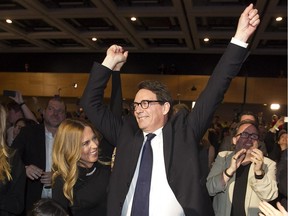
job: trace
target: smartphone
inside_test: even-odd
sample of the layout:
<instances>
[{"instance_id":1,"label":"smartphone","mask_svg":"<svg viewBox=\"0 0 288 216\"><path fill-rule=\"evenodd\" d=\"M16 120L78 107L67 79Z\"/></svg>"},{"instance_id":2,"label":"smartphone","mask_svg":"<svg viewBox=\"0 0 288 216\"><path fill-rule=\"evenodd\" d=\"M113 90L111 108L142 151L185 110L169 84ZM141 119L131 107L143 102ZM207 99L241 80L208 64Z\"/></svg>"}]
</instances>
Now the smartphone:
<instances>
[{"instance_id":1,"label":"smartphone","mask_svg":"<svg viewBox=\"0 0 288 216\"><path fill-rule=\"evenodd\" d=\"M284 122L288 123L286 122L288 122L288 117L284 117Z\"/></svg>"},{"instance_id":2,"label":"smartphone","mask_svg":"<svg viewBox=\"0 0 288 216\"><path fill-rule=\"evenodd\" d=\"M3 96L8 96L15 97L16 95L16 91L8 90L3 90Z\"/></svg>"}]
</instances>

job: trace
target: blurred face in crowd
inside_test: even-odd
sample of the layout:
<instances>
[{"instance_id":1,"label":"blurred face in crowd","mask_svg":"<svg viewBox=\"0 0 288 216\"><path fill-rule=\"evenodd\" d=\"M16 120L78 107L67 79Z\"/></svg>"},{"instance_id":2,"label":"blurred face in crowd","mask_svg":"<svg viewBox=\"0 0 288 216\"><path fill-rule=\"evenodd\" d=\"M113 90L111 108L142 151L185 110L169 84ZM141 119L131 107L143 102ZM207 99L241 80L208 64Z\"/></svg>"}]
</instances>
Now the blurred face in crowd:
<instances>
[{"instance_id":1,"label":"blurred face in crowd","mask_svg":"<svg viewBox=\"0 0 288 216\"><path fill-rule=\"evenodd\" d=\"M66 114L65 105L63 102L56 100L51 99L49 102L46 109L43 112L43 116L45 124L48 127L54 128L58 128L58 127L62 121L66 118Z\"/></svg>"},{"instance_id":2,"label":"blurred face in crowd","mask_svg":"<svg viewBox=\"0 0 288 216\"><path fill-rule=\"evenodd\" d=\"M92 127L86 126L83 131L82 143L80 144L82 145L81 150L81 161L80 166L88 167L88 168L92 167L94 163L98 160L98 151L99 141L96 135L91 128Z\"/></svg>"},{"instance_id":3,"label":"blurred face in crowd","mask_svg":"<svg viewBox=\"0 0 288 216\"><path fill-rule=\"evenodd\" d=\"M278 141L278 145L279 144L282 151L288 148L288 137L287 133L285 133L281 135Z\"/></svg>"},{"instance_id":4,"label":"blurred face in crowd","mask_svg":"<svg viewBox=\"0 0 288 216\"><path fill-rule=\"evenodd\" d=\"M162 104L158 102L150 102L148 107L146 109L141 107L141 105L135 105L134 108L134 114L138 123L139 128L148 133L153 132L158 129L164 126L165 122L166 122L168 113L170 108L170 103L166 102ZM146 100L157 101L157 99L156 94L149 90L145 89L140 89L137 93L135 97L134 102L141 103L141 101Z\"/></svg>"},{"instance_id":5,"label":"blurred face in crowd","mask_svg":"<svg viewBox=\"0 0 288 216\"><path fill-rule=\"evenodd\" d=\"M242 114L240 121L248 120L255 121L256 121L255 117L253 115L245 114L243 116Z\"/></svg>"},{"instance_id":6,"label":"blurred face in crowd","mask_svg":"<svg viewBox=\"0 0 288 216\"><path fill-rule=\"evenodd\" d=\"M19 119L24 117L22 112L21 111L17 111L17 112L14 110L12 109L8 111L7 114L7 119L9 124L13 124Z\"/></svg>"},{"instance_id":7,"label":"blurred face in crowd","mask_svg":"<svg viewBox=\"0 0 288 216\"><path fill-rule=\"evenodd\" d=\"M258 148L258 142L259 136L257 128L252 124L248 123L244 124L242 124L237 131L236 135L233 138L233 144L237 145L236 146L235 151L238 151L244 148L248 150L247 151L246 154L249 155L253 149Z\"/></svg>"},{"instance_id":8,"label":"blurred face in crowd","mask_svg":"<svg viewBox=\"0 0 288 216\"><path fill-rule=\"evenodd\" d=\"M15 138L20 132L21 128L25 127L26 126L24 120L22 121L23 120L19 120L15 125L13 129L13 138Z\"/></svg>"}]
</instances>

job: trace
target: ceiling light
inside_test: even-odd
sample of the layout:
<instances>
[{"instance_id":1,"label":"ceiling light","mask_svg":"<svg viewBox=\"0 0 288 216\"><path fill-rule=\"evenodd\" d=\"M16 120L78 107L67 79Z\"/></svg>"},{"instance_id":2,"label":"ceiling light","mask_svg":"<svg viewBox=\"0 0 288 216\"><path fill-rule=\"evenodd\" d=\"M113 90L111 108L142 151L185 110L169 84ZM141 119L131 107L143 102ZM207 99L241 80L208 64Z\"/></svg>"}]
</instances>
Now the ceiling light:
<instances>
[{"instance_id":1,"label":"ceiling light","mask_svg":"<svg viewBox=\"0 0 288 216\"><path fill-rule=\"evenodd\" d=\"M271 104L270 107L271 110L279 110L280 109L280 105L278 104Z\"/></svg>"},{"instance_id":2,"label":"ceiling light","mask_svg":"<svg viewBox=\"0 0 288 216\"><path fill-rule=\"evenodd\" d=\"M204 40L203 38L204 42L209 42L209 38L204 38Z\"/></svg>"},{"instance_id":3,"label":"ceiling light","mask_svg":"<svg viewBox=\"0 0 288 216\"><path fill-rule=\"evenodd\" d=\"M193 109L196 103L196 101L192 101L191 108L192 109Z\"/></svg>"},{"instance_id":4,"label":"ceiling light","mask_svg":"<svg viewBox=\"0 0 288 216\"><path fill-rule=\"evenodd\" d=\"M277 22L282 21L283 18L282 17L278 17L275 19Z\"/></svg>"},{"instance_id":5,"label":"ceiling light","mask_svg":"<svg viewBox=\"0 0 288 216\"><path fill-rule=\"evenodd\" d=\"M135 17L131 17L131 21L136 21L138 19Z\"/></svg>"},{"instance_id":6,"label":"ceiling light","mask_svg":"<svg viewBox=\"0 0 288 216\"><path fill-rule=\"evenodd\" d=\"M97 41L97 39L98 38L94 37L93 36L92 41Z\"/></svg>"},{"instance_id":7,"label":"ceiling light","mask_svg":"<svg viewBox=\"0 0 288 216\"><path fill-rule=\"evenodd\" d=\"M7 23L11 24L12 22L12 20L10 19L6 19L6 23Z\"/></svg>"}]
</instances>

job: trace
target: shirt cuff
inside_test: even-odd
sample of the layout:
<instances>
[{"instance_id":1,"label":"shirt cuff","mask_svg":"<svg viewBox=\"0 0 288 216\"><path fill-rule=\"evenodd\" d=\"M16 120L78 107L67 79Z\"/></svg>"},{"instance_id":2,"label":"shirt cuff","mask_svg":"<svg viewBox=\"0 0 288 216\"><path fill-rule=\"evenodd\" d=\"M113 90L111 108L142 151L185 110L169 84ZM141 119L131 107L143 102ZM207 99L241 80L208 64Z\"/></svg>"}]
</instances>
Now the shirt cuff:
<instances>
[{"instance_id":1,"label":"shirt cuff","mask_svg":"<svg viewBox=\"0 0 288 216\"><path fill-rule=\"evenodd\" d=\"M236 45L240 46L244 48L247 48L248 47L248 43L243 42L233 37L232 38L230 42Z\"/></svg>"}]
</instances>

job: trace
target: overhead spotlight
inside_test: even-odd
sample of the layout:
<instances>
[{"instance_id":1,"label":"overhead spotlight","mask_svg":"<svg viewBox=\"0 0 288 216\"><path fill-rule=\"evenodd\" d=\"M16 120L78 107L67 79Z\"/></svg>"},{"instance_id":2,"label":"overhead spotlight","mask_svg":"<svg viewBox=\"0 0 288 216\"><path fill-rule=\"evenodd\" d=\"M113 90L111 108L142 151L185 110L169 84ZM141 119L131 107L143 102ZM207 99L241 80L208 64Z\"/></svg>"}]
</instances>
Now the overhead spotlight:
<instances>
[{"instance_id":1,"label":"overhead spotlight","mask_svg":"<svg viewBox=\"0 0 288 216\"><path fill-rule=\"evenodd\" d=\"M278 22L282 21L283 18L281 17L277 17L275 20Z\"/></svg>"},{"instance_id":2,"label":"overhead spotlight","mask_svg":"<svg viewBox=\"0 0 288 216\"><path fill-rule=\"evenodd\" d=\"M97 39L98 38L94 37L93 36L92 41L97 41Z\"/></svg>"},{"instance_id":3,"label":"overhead spotlight","mask_svg":"<svg viewBox=\"0 0 288 216\"><path fill-rule=\"evenodd\" d=\"M10 19L6 19L6 23L11 24L12 24L12 20Z\"/></svg>"},{"instance_id":4,"label":"overhead spotlight","mask_svg":"<svg viewBox=\"0 0 288 216\"><path fill-rule=\"evenodd\" d=\"M191 108L192 109L193 109L196 103L196 101L192 101Z\"/></svg>"},{"instance_id":5,"label":"overhead spotlight","mask_svg":"<svg viewBox=\"0 0 288 216\"><path fill-rule=\"evenodd\" d=\"M271 104L270 107L271 110L279 110L280 109L280 105L278 104Z\"/></svg>"},{"instance_id":6,"label":"overhead spotlight","mask_svg":"<svg viewBox=\"0 0 288 216\"><path fill-rule=\"evenodd\" d=\"M138 18L134 17L129 18L132 20L130 21L134 21L133 22L137 20L137 19Z\"/></svg>"},{"instance_id":7,"label":"overhead spotlight","mask_svg":"<svg viewBox=\"0 0 288 216\"><path fill-rule=\"evenodd\" d=\"M203 41L205 42L209 42L209 38L204 38Z\"/></svg>"}]
</instances>

